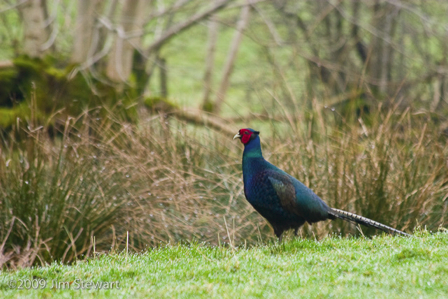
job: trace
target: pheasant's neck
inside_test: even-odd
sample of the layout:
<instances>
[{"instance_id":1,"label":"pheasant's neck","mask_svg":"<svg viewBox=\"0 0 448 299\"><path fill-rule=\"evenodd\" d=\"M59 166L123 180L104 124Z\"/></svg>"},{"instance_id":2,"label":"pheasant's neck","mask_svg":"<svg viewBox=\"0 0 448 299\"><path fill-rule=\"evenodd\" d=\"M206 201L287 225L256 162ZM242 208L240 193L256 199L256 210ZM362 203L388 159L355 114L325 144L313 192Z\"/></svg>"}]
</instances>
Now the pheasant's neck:
<instances>
[{"instance_id":1,"label":"pheasant's neck","mask_svg":"<svg viewBox=\"0 0 448 299\"><path fill-rule=\"evenodd\" d=\"M263 164L264 159L262 155L261 147L259 138L252 140L247 146L246 144L243 154L243 159L242 163L243 171L243 178L246 183L251 176L252 178L253 173L257 172Z\"/></svg>"},{"instance_id":2,"label":"pheasant's neck","mask_svg":"<svg viewBox=\"0 0 448 299\"><path fill-rule=\"evenodd\" d=\"M245 158L263 158L261 148L260 142L260 138L257 137L248 144L246 145L245 146L243 154L243 162Z\"/></svg>"}]
</instances>

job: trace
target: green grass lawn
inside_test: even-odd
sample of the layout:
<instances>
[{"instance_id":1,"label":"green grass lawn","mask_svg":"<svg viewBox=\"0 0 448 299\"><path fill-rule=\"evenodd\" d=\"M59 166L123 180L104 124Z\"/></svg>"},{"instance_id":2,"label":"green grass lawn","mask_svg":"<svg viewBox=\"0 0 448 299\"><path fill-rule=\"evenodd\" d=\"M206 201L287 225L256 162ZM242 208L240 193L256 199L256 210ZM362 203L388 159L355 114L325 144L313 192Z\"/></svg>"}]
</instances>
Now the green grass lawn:
<instances>
[{"instance_id":1,"label":"green grass lawn","mask_svg":"<svg viewBox=\"0 0 448 299\"><path fill-rule=\"evenodd\" d=\"M109 254L70 266L55 264L49 266L1 273L0 282L0 297L40 298L65 297L117 298L204 297L244 298L248 297L293 298L427 298L448 298L448 233L430 235L425 233L412 238L383 236L372 239L339 238L335 237L317 241L300 239L246 248L211 247L206 245L169 245L140 254ZM19 290L10 288L11 280L16 285L21 281L25 283L29 280L48 284L45 288L36 290ZM86 289L78 290L82 282L86 288L88 282L108 282L111 289L105 290ZM60 288L51 287L56 281Z\"/></svg>"}]
</instances>

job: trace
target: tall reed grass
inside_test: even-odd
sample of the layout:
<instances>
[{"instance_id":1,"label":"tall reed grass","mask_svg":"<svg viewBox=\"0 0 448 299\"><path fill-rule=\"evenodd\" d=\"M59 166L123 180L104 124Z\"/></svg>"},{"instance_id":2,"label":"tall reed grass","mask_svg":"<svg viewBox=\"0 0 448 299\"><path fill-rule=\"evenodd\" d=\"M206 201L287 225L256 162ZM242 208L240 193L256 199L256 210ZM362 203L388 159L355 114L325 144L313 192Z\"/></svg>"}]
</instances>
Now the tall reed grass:
<instances>
[{"instance_id":1,"label":"tall reed grass","mask_svg":"<svg viewBox=\"0 0 448 299\"><path fill-rule=\"evenodd\" d=\"M163 115L146 115L137 125L118 120L111 112L108 118L99 119L87 114L67 121L51 139L46 128L32 129L18 126L3 139L0 158L0 266L17 267L41 264L55 260L70 262L110 250L121 250L127 246L138 251L161 243L196 240L214 244L225 242L234 245L275 239L272 230L263 218L257 214L244 198L241 165L242 146L219 132L187 124ZM358 122L340 125L321 115L306 123L294 122L275 128L272 121L259 126L274 129L261 131L262 145L265 157L309 186L331 206L354 212L408 232L421 225L433 231L446 225L448 189L448 148L446 140L429 118L412 115L409 109L399 113L391 110L372 115L369 120L360 118ZM331 233L346 235L360 233L353 225L338 220L305 227L301 230L302 237L320 238ZM19 140L14 137L25 132L27 137ZM230 123L236 129L249 125ZM362 234L369 235L375 231L363 229Z\"/></svg>"}]
</instances>

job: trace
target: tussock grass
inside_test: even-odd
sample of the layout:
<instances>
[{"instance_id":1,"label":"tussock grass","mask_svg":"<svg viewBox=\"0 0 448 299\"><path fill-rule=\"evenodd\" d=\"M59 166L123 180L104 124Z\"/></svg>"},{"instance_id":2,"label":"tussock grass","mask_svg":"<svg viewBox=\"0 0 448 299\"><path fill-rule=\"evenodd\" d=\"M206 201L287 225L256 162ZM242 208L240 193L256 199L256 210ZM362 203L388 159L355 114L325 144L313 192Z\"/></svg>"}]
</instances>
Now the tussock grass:
<instances>
[{"instance_id":1,"label":"tussock grass","mask_svg":"<svg viewBox=\"0 0 448 299\"><path fill-rule=\"evenodd\" d=\"M312 189L331 206L356 213L402 230L412 232L416 226L425 226L432 230L437 230L439 226L446 226L446 216L448 205L448 147L445 138L426 115L414 115L408 110L401 112L392 109L386 112L379 111L363 119L359 118L358 123L352 123L341 126L329 126L330 122L322 117L318 122L319 128L308 134L291 136L273 142L278 146L270 148L270 160L274 163L300 180ZM355 226L341 221L320 223L312 229L304 230L305 234L313 233L321 236L329 231L336 231L343 234L355 232ZM363 228L364 233L371 234L376 230Z\"/></svg>"},{"instance_id":2,"label":"tussock grass","mask_svg":"<svg viewBox=\"0 0 448 299\"><path fill-rule=\"evenodd\" d=\"M192 240L217 244L223 242L233 245L266 242L274 239L271 228L249 205L244 198L241 168L242 146L218 132L202 127L195 127L164 115L146 115L136 124L129 124L112 113L106 118L99 119L86 113L78 118L67 121L52 139L46 134L48 130L19 127L3 140L0 157L0 215L1 265L15 267L46 263L55 260L70 262L90 256L96 252L121 250L127 246L136 252L162 243ZM324 115L317 114L306 122L298 121L276 126L275 120L248 124L230 123L235 129L249 126L267 128L261 135L265 157L306 184L333 207L354 212L411 233L417 225L434 231L446 225L448 187L447 142L426 115L415 116L408 110L399 113L392 109L354 122L339 123ZM332 233L347 235L361 233L352 225L337 220L304 227L301 231L302 237L319 239ZM364 236L378 232L362 228ZM26 138L14 139L19 134L26 134Z\"/></svg>"},{"instance_id":3,"label":"tussock grass","mask_svg":"<svg viewBox=\"0 0 448 299\"><path fill-rule=\"evenodd\" d=\"M0 235L2 240L0 265L6 265L10 267L30 266L36 263L43 264L55 259L64 262L69 262L81 257L93 254L93 245L98 250L109 250L114 241L116 230L121 231L126 212L124 208L131 198L118 183L124 174L116 171L105 171L109 161L95 154L98 150L83 138L68 121L60 140L54 142L39 130L34 131L26 130L27 139L18 143L10 138L3 148L0 160ZM16 133L12 132L11 137Z\"/></svg>"}]
</instances>

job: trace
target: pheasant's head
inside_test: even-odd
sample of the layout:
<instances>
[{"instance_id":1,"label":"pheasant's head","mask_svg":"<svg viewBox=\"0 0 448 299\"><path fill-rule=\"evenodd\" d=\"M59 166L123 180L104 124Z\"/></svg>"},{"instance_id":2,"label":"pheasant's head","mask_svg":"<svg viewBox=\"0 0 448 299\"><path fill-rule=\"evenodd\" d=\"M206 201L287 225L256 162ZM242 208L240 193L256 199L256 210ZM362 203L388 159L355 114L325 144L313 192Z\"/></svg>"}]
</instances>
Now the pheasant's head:
<instances>
[{"instance_id":1,"label":"pheasant's head","mask_svg":"<svg viewBox=\"0 0 448 299\"><path fill-rule=\"evenodd\" d=\"M260 132L258 131L256 131L250 128L243 128L245 129L240 129L238 133L232 138L234 139L239 138L244 145L246 145L252 141L253 140L257 138Z\"/></svg>"}]
</instances>

